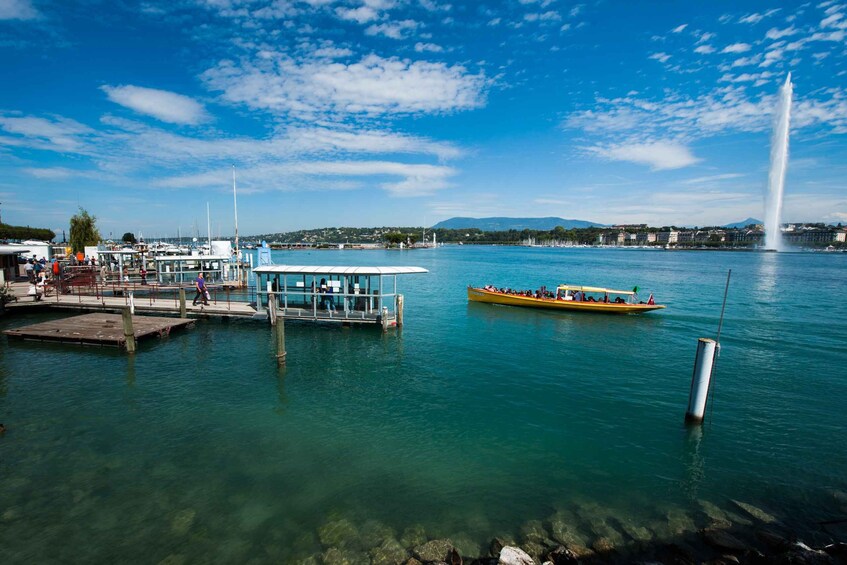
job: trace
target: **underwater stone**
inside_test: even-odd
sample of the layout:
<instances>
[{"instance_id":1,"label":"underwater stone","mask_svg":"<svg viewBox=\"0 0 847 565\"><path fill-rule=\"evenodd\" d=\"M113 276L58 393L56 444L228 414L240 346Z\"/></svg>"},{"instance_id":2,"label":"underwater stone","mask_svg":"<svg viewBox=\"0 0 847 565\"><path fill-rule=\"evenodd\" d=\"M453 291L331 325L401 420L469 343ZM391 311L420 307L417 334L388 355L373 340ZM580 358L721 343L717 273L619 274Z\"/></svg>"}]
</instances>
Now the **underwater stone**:
<instances>
[{"instance_id":1,"label":"underwater stone","mask_svg":"<svg viewBox=\"0 0 847 565\"><path fill-rule=\"evenodd\" d=\"M731 500L735 505L751 516L765 523L773 523L778 521L776 517L753 505L736 500Z\"/></svg>"},{"instance_id":2,"label":"underwater stone","mask_svg":"<svg viewBox=\"0 0 847 565\"><path fill-rule=\"evenodd\" d=\"M413 553L416 558L424 562L442 562L448 559L450 553L453 548L451 540L441 539L439 540L431 540L414 548Z\"/></svg>"},{"instance_id":3,"label":"underwater stone","mask_svg":"<svg viewBox=\"0 0 847 565\"><path fill-rule=\"evenodd\" d=\"M541 521L539 520L530 520L521 527L521 535L523 540L541 542L548 538L548 534Z\"/></svg>"},{"instance_id":4,"label":"underwater stone","mask_svg":"<svg viewBox=\"0 0 847 565\"><path fill-rule=\"evenodd\" d=\"M196 511L192 509L183 509L175 514L171 522L171 530L178 535L185 535L191 527L194 521L196 515Z\"/></svg>"},{"instance_id":5,"label":"underwater stone","mask_svg":"<svg viewBox=\"0 0 847 565\"><path fill-rule=\"evenodd\" d=\"M408 554L405 548L397 541L393 539L385 539L379 547L373 548L370 553L372 565L402 565L408 558Z\"/></svg>"},{"instance_id":6,"label":"underwater stone","mask_svg":"<svg viewBox=\"0 0 847 565\"><path fill-rule=\"evenodd\" d=\"M184 565L186 562L186 557L181 554L171 554L158 562L158 565Z\"/></svg>"},{"instance_id":7,"label":"underwater stone","mask_svg":"<svg viewBox=\"0 0 847 565\"><path fill-rule=\"evenodd\" d=\"M666 513L668 528L673 535L678 535L693 531L696 529L693 521L687 513L681 509L676 507L672 507Z\"/></svg>"},{"instance_id":8,"label":"underwater stone","mask_svg":"<svg viewBox=\"0 0 847 565\"><path fill-rule=\"evenodd\" d=\"M380 546L384 542L388 540L394 540L395 533L393 529L376 520L369 520L364 523L360 529L360 537L362 546L367 548Z\"/></svg>"},{"instance_id":9,"label":"underwater stone","mask_svg":"<svg viewBox=\"0 0 847 565\"><path fill-rule=\"evenodd\" d=\"M711 528L707 528L702 531L703 537L707 543L716 548L738 552L742 552L746 550L747 546L728 532L720 529Z\"/></svg>"},{"instance_id":10,"label":"underwater stone","mask_svg":"<svg viewBox=\"0 0 847 565\"><path fill-rule=\"evenodd\" d=\"M460 555L468 557L475 557L480 555L481 548L478 543L473 540L470 536L464 533L460 533L455 536L450 536L453 543L453 547L458 551Z\"/></svg>"},{"instance_id":11,"label":"underwater stone","mask_svg":"<svg viewBox=\"0 0 847 565\"><path fill-rule=\"evenodd\" d=\"M420 524L406 527L400 539L400 543L405 547L415 547L424 544L427 540L426 533L424 527Z\"/></svg>"},{"instance_id":12,"label":"underwater stone","mask_svg":"<svg viewBox=\"0 0 847 565\"><path fill-rule=\"evenodd\" d=\"M333 547L326 550L322 555L322 561L324 565L368 565L370 561L367 555L346 549L336 548Z\"/></svg>"},{"instance_id":13,"label":"underwater stone","mask_svg":"<svg viewBox=\"0 0 847 565\"><path fill-rule=\"evenodd\" d=\"M355 526L347 519L340 519L330 521L320 527L318 533L320 541L325 546L344 546L351 545L357 541L358 537L358 532Z\"/></svg>"}]
</instances>

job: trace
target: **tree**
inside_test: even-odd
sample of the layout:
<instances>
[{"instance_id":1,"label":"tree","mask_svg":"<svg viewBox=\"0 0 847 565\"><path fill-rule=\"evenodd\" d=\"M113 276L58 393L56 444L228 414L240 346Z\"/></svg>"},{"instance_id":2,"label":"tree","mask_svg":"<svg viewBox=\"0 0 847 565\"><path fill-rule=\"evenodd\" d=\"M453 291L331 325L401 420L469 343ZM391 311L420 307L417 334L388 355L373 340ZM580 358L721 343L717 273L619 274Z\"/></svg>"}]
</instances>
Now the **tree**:
<instances>
[{"instance_id":1,"label":"tree","mask_svg":"<svg viewBox=\"0 0 847 565\"><path fill-rule=\"evenodd\" d=\"M96 217L92 216L85 210L80 207L79 212L70 218L70 233L69 242L73 252L77 252L84 251L85 246L97 245L100 241L101 237L96 225Z\"/></svg>"},{"instance_id":2,"label":"tree","mask_svg":"<svg viewBox=\"0 0 847 565\"><path fill-rule=\"evenodd\" d=\"M133 233L129 232L126 232L122 237L122 241L129 244L133 244L133 245L137 242L136 238Z\"/></svg>"}]
</instances>

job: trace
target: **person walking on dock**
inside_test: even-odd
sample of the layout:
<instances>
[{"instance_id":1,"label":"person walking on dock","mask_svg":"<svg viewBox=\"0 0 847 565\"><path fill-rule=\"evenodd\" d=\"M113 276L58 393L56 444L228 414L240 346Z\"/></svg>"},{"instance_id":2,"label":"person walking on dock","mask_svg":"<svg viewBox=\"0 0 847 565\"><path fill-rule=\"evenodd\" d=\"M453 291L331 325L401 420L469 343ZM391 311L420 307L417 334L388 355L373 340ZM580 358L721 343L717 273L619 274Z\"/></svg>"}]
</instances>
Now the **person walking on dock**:
<instances>
[{"instance_id":1,"label":"person walking on dock","mask_svg":"<svg viewBox=\"0 0 847 565\"><path fill-rule=\"evenodd\" d=\"M208 305L207 294L207 290L205 280L202 272L200 272L195 282L195 286L197 293L193 300L193 305L196 307L198 299L201 299L204 305Z\"/></svg>"}]
</instances>

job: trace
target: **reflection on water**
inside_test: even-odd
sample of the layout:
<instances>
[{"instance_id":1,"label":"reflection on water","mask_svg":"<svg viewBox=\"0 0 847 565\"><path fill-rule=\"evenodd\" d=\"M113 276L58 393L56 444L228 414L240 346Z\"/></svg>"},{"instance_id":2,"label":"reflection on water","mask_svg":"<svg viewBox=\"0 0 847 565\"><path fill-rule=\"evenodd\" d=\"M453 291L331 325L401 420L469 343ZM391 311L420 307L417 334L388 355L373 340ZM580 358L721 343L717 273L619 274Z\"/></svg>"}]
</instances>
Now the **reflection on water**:
<instances>
[{"instance_id":1,"label":"reflection on water","mask_svg":"<svg viewBox=\"0 0 847 565\"><path fill-rule=\"evenodd\" d=\"M778 273L780 257L780 253L767 252L754 254L758 262L758 267L756 275L754 300L772 303L778 300L776 294Z\"/></svg>"}]
</instances>

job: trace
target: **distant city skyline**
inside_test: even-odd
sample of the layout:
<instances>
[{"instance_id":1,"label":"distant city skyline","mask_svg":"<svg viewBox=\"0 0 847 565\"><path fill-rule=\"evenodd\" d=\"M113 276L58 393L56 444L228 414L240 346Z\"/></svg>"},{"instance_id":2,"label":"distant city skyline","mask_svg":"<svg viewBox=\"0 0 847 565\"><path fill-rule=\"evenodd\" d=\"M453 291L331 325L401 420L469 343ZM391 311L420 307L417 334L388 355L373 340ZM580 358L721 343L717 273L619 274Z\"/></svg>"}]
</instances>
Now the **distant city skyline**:
<instances>
[{"instance_id":1,"label":"distant city skyline","mask_svg":"<svg viewBox=\"0 0 847 565\"><path fill-rule=\"evenodd\" d=\"M151 238L206 231L206 203L210 208L213 235L233 234L232 165L237 169L239 233L245 235L337 226L430 226L455 216L564 217L604 224L723 225L763 215L772 118L778 87L790 70L795 89L783 222L847 222L847 5L836 2L713 2L695 5L672 2L625 3L512 0L455 3L432 0L178 0L137 4L0 0L0 198L4 223L51 228L59 235L80 206L96 216L101 233L117 238L128 231Z\"/></svg>"}]
</instances>

